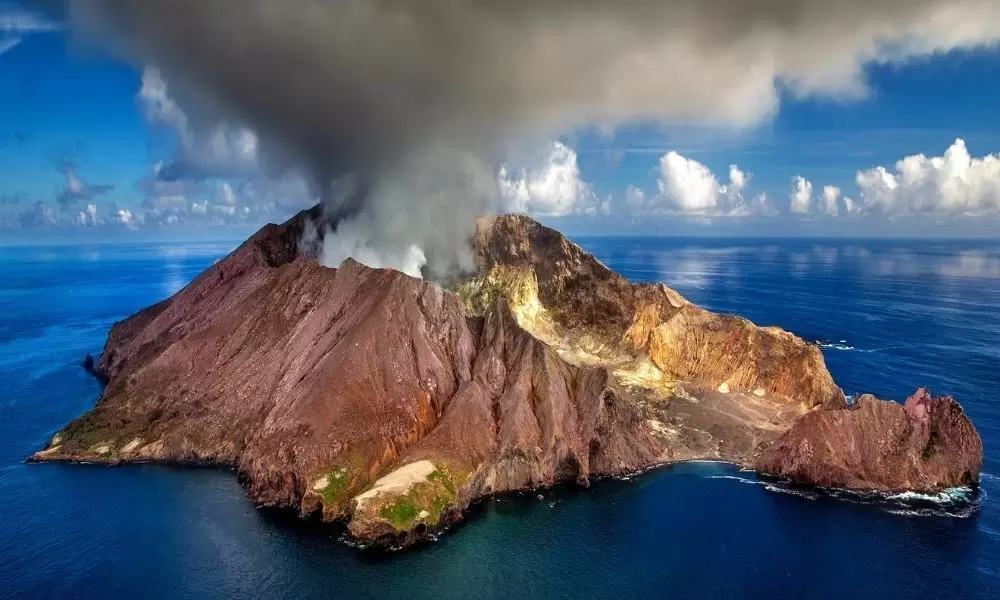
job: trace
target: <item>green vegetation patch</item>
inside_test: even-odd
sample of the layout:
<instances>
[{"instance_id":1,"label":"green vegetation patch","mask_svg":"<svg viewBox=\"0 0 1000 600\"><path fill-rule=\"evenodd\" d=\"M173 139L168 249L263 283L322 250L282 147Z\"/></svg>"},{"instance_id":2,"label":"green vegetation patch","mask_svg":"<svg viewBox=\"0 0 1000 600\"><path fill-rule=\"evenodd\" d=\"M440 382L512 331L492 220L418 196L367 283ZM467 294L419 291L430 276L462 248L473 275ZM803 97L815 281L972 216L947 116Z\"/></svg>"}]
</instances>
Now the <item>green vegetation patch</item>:
<instances>
[{"instance_id":1,"label":"green vegetation patch","mask_svg":"<svg viewBox=\"0 0 1000 600\"><path fill-rule=\"evenodd\" d=\"M334 468L330 473L326 475L328 485L316 491L322 496L324 505L329 506L339 505L344 495L351 487L352 478L350 470L343 468Z\"/></svg>"},{"instance_id":2,"label":"green vegetation patch","mask_svg":"<svg viewBox=\"0 0 1000 600\"><path fill-rule=\"evenodd\" d=\"M455 471L449 468L439 466L429 474L426 481L413 485L405 495L393 497L378 509L379 516L390 524L398 531L410 531L421 523L434 527L438 525L445 510L458 504L460 486L468 479L468 474Z\"/></svg>"},{"instance_id":3,"label":"green vegetation patch","mask_svg":"<svg viewBox=\"0 0 1000 600\"><path fill-rule=\"evenodd\" d=\"M335 465L327 472L322 474L314 483L313 491L317 492L321 497L325 508L339 510L352 495L352 491L358 488L360 476L365 470L364 458L359 454L353 453L344 460ZM321 481L325 478L326 485L321 487L315 487L317 482Z\"/></svg>"},{"instance_id":4,"label":"green vegetation patch","mask_svg":"<svg viewBox=\"0 0 1000 600\"><path fill-rule=\"evenodd\" d=\"M390 504L383 506L379 511L379 515L394 526L397 530L408 530L412 528L419 517L420 511L408 496L401 498Z\"/></svg>"},{"instance_id":5,"label":"green vegetation patch","mask_svg":"<svg viewBox=\"0 0 1000 600\"><path fill-rule=\"evenodd\" d=\"M59 434L61 438L64 452L68 453L81 452L93 452L96 447L128 434L131 428L124 422L109 423L103 420L96 410L82 416L65 427ZM114 444L110 444L113 450Z\"/></svg>"}]
</instances>

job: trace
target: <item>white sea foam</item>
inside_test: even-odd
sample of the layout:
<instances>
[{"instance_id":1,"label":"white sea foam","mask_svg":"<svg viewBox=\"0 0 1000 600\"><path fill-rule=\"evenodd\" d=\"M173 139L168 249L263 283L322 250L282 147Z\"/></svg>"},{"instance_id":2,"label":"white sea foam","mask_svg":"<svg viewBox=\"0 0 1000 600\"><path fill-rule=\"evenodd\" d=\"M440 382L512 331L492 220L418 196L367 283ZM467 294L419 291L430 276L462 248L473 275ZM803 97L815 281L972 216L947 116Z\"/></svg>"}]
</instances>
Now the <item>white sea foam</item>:
<instances>
[{"instance_id":1,"label":"white sea foam","mask_svg":"<svg viewBox=\"0 0 1000 600\"><path fill-rule=\"evenodd\" d=\"M743 477L731 475L714 475L706 477L709 479L717 479L734 480L744 484L760 486L771 492L791 495L810 500L816 500L820 495L816 492L804 489L788 487L768 481L764 481L747 477Z\"/></svg>"},{"instance_id":2,"label":"white sea foam","mask_svg":"<svg viewBox=\"0 0 1000 600\"><path fill-rule=\"evenodd\" d=\"M838 343L823 343L819 344L820 347L826 349L833 349L847 351L857 349L853 346L850 346L843 342Z\"/></svg>"},{"instance_id":3,"label":"white sea foam","mask_svg":"<svg viewBox=\"0 0 1000 600\"><path fill-rule=\"evenodd\" d=\"M913 502L926 502L938 504L952 504L958 502L968 502L973 492L970 488L960 487L958 488L949 488L938 493L934 494L927 494L909 491L890 495L885 498L890 501Z\"/></svg>"},{"instance_id":4,"label":"white sea foam","mask_svg":"<svg viewBox=\"0 0 1000 600\"><path fill-rule=\"evenodd\" d=\"M881 508L887 513L899 516L924 518L931 517L946 517L964 519L971 517L978 512L978 505L970 505L958 508L945 510L938 508L902 508L887 506Z\"/></svg>"},{"instance_id":5,"label":"white sea foam","mask_svg":"<svg viewBox=\"0 0 1000 600\"><path fill-rule=\"evenodd\" d=\"M743 483L752 484L761 484L761 482L743 477L736 476L732 475L712 475L705 478L710 479L716 479L735 480Z\"/></svg>"},{"instance_id":6,"label":"white sea foam","mask_svg":"<svg viewBox=\"0 0 1000 600\"><path fill-rule=\"evenodd\" d=\"M763 487L767 490L774 493L780 493L795 496L809 500L815 500L821 497L819 493L801 489L787 487L771 483L764 483Z\"/></svg>"},{"instance_id":7,"label":"white sea foam","mask_svg":"<svg viewBox=\"0 0 1000 600\"><path fill-rule=\"evenodd\" d=\"M851 351L865 353L876 353L900 347L898 346L889 346L878 348L859 348L851 344L846 340L840 340L836 342L822 340L818 340L814 343L820 347L820 348L828 350Z\"/></svg>"},{"instance_id":8,"label":"white sea foam","mask_svg":"<svg viewBox=\"0 0 1000 600\"><path fill-rule=\"evenodd\" d=\"M963 487L948 489L936 494L925 494L913 492L905 492L894 494L856 492L847 490L820 488L806 488L770 481L757 479L753 476L723 475L710 475L706 479L717 479L734 480L744 484L761 486L769 492L790 495L809 500L825 498L856 504L871 505L876 508L895 515L913 517L942 517L967 518L975 514L985 498L985 492Z\"/></svg>"}]
</instances>

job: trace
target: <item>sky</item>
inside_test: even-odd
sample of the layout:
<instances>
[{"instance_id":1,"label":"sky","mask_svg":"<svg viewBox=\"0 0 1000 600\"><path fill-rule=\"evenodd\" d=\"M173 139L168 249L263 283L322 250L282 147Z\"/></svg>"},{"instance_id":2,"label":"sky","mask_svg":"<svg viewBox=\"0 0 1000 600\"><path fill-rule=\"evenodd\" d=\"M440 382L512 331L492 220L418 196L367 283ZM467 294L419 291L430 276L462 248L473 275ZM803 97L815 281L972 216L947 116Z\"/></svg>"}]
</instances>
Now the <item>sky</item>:
<instances>
[{"instance_id":1,"label":"sky","mask_svg":"<svg viewBox=\"0 0 1000 600\"><path fill-rule=\"evenodd\" d=\"M1000 89L1000 33L985 26L972 43L947 42L899 59L859 60L861 88L833 93L803 93L786 79L774 79L774 106L748 117L704 124L677 109L662 120L623 110L611 126L581 117L501 142L504 150L488 154L490 208L525 213L575 235L810 236L891 237L998 237L1000 229L1000 119L996 118ZM272 138L252 120L206 118L193 93L177 93L176 64L168 74L157 65L85 42L68 10L58 3L0 4L0 242L239 236L268 221L279 221L323 199L307 165L290 152L275 167ZM679 79L658 84L666 107L689 84ZM718 96L738 95L732 82L723 79L706 83ZM664 79L674 75L664 64ZM657 97L644 100L655 108Z\"/></svg>"}]
</instances>

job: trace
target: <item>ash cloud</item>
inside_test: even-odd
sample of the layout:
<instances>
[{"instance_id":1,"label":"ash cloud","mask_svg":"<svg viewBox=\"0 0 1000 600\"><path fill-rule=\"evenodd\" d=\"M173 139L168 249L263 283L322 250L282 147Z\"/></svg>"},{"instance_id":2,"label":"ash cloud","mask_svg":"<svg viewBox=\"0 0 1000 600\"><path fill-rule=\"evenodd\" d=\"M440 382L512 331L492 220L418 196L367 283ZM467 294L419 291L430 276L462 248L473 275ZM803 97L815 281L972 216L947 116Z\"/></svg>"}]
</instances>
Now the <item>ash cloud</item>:
<instances>
[{"instance_id":1,"label":"ash cloud","mask_svg":"<svg viewBox=\"0 0 1000 600\"><path fill-rule=\"evenodd\" d=\"M176 90L173 94L193 118L185 125L195 138L220 126L253 129L262 165L272 170L304 168L331 214L340 219L342 248L362 248L411 259L410 246L421 249L433 273L470 266L467 242L473 215L494 206L498 198L494 165L507 143L592 126L611 129L622 123L641 122L751 126L776 113L783 89L797 96L823 95L851 99L867 94L863 66L875 62L899 62L940 51L994 45L1000 36L1000 14L993 0L677 0L666 2L647 0L289 0L281 3L268 0L73 0L70 13L76 29L101 38L142 65L155 65Z\"/></svg>"}]
</instances>

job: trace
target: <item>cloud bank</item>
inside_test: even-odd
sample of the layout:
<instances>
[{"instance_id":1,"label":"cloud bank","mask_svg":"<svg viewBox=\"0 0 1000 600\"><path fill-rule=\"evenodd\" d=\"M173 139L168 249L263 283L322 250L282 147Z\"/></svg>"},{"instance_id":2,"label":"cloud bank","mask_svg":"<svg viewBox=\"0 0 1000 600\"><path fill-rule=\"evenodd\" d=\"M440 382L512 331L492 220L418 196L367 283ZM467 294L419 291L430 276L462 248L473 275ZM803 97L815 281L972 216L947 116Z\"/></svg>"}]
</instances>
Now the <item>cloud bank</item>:
<instances>
[{"instance_id":1,"label":"cloud bank","mask_svg":"<svg viewBox=\"0 0 1000 600\"><path fill-rule=\"evenodd\" d=\"M73 0L70 13L77 28L103 38L140 64L157 65L186 110L190 140L212 140L218 131L253 131L254 155L271 172L301 167L333 216L355 221L372 247L397 255L416 245L423 250L433 271L469 266L465 247L472 215L493 206L498 192L491 165L504 142L524 136L555 135L583 126L609 127L639 121L750 126L776 113L782 88L797 96L859 97L867 91L863 66L872 62L898 62L940 51L993 44L1000 36L1000 16L992 0L768 0L760 3L737 0L503 0L382 0L292 0L281 3L264 0ZM711 185L679 202L711 203ZM229 148L235 141L222 134L221 147ZM565 210L559 199L551 210Z\"/></svg>"}]
</instances>

